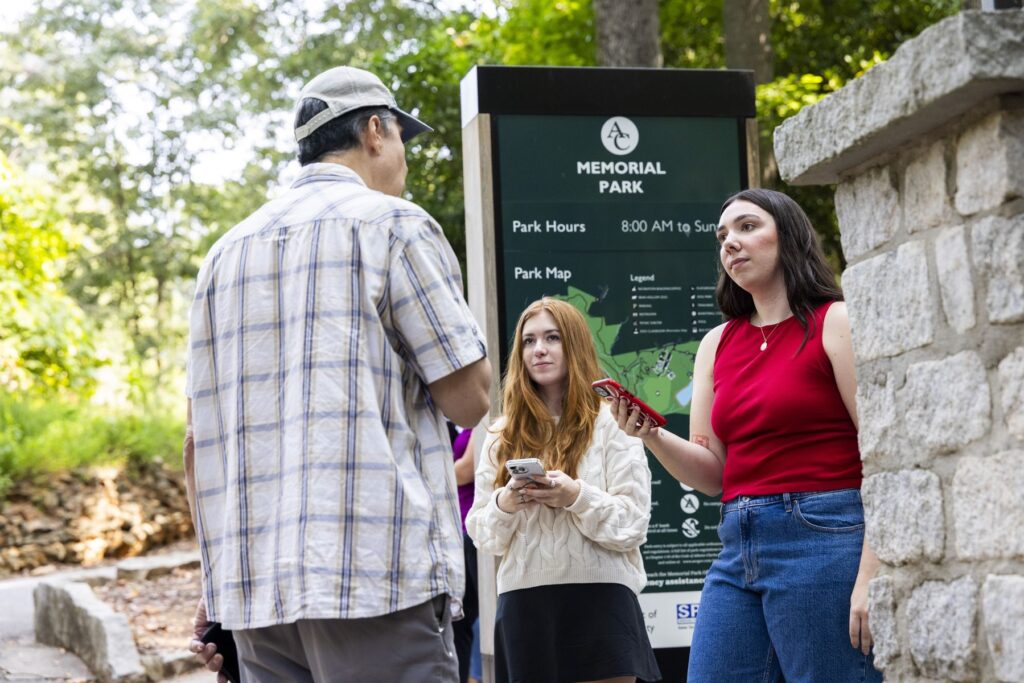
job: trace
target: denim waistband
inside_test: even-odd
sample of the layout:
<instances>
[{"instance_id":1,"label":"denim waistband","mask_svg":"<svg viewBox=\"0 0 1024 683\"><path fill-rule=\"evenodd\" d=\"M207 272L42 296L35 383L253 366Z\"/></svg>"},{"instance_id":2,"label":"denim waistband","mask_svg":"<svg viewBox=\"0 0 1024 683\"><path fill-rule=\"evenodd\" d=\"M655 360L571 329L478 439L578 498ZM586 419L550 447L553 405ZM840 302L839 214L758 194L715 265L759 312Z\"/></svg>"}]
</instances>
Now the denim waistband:
<instances>
[{"instance_id":1,"label":"denim waistband","mask_svg":"<svg viewBox=\"0 0 1024 683\"><path fill-rule=\"evenodd\" d=\"M791 505L791 501L816 496L835 494L843 494L851 492L860 492L855 488L840 489L776 494L753 496L738 496L722 504L722 512L751 507L779 504L784 504L787 508Z\"/></svg>"}]
</instances>

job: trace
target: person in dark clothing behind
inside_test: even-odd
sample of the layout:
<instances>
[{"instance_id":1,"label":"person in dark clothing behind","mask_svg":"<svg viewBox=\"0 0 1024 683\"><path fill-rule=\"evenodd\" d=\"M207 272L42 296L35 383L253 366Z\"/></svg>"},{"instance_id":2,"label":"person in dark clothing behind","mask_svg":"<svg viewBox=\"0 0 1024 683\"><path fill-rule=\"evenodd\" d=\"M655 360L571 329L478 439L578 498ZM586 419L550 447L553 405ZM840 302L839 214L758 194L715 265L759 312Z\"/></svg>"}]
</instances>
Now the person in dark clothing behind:
<instances>
[{"instance_id":1,"label":"person in dark clothing behind","mask_svg":"<svg viewBox=\"0 0 1024 683\"><path fill-rule=\"evenodd\" d=\"M474 625L479 615L479 607L477 589L477 555L475 546L466 533L465 520L474 500L474 456L472 435L473 429L458 431L454 425L449 422L449 430L452 441L456 479L462 523L466 577L465 592L462 603L464 616L461 620L453 622L453 632L459 665L459 683L468 683L470 664L474 639Z\"/></svg>"}]
</instances>

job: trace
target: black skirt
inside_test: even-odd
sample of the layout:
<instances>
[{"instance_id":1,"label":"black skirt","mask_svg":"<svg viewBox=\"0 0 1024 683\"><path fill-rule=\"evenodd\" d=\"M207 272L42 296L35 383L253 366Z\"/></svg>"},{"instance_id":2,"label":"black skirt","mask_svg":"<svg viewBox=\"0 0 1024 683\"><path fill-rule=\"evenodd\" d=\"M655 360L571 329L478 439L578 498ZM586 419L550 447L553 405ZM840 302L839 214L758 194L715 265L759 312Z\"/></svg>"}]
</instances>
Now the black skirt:
<instances>
[{"instance_id":1,"label":"black skirt","mask_svg":"<svg viewBox=\"0 0 1024 683\"><path fill-rule=\"evenodd\" d=\"M549 585L507 592L498 597L495 630L496 680L500 683L569 683L621 676L635 676L644 681L659 681L661 677L647 634L638 600L629 588L618 583Z\"/></svg>"}]
</instances>

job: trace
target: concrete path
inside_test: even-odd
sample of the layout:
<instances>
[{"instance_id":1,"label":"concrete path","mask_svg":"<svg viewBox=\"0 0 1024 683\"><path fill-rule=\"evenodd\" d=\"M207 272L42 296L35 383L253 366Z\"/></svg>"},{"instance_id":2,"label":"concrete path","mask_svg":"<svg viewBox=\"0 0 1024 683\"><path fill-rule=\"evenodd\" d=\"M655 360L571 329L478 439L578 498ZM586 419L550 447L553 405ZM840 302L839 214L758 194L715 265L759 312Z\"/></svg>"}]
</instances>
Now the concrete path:
<instances>
[{"instance_id":1,"label":"concrete path","mask_svg":"<svg viewBox=\"0 0 1024 683\"><path fill-rule=\"evenodd\" d=\"M39 577L28 577L0 580L0 680L40 683L44 682L73 681L84 683L97 680L78 657L61 649L35 643L33 590L40 581L54 578L69 579L81 579L104 576L112 578L116 575L116 567L110 566L95 569L62 571ZM216 677L208 672L199 671L168 680L177 683L211 683L216 681Z\"/></svg>"},{"instance_id":2,"label":"concrete path","mask_svg":"<svg viewBox=\"0 0 1024 683\"><path fill-rule=\"evenodd\" d=\"M0 678L13 681L94 681L94 677L78 657L61 649L35 643L33 589L42 580L56 577L67 578L86 578L90 576L115 575L116 571L112 566L98 569L61 572L39 577L25 577L0 581Z\"/></svg>"}]
</instances>

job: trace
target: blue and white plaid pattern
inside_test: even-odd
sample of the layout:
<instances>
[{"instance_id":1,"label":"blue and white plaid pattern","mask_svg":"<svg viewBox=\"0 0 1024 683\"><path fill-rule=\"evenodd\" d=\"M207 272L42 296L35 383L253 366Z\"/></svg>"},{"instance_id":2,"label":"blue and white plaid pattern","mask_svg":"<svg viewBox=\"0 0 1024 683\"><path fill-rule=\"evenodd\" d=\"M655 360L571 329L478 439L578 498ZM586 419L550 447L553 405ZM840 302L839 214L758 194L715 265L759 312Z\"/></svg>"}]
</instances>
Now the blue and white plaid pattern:
<instances>
[{"instance_id":1,"label":"blue and white plaid pattern","mask_svg":"<svg viewBox=\"0 0 1024 683\"><path fill-rule=\"evenodd\" d=\"M303 619L370 617L405 609L445 592L459 597L463 591L461 531L450 444L442 416L430 400L425 386L485 356L484 339L464 300L458 263L438 224L415 204L370 190L352 170L337 164L308 165L285 195L270 202L221 238L211 249L199 273L191 315L188 392L192 400L199 537L209 618L233 629L251 629Z\"/></svg>"}]
</instances>

